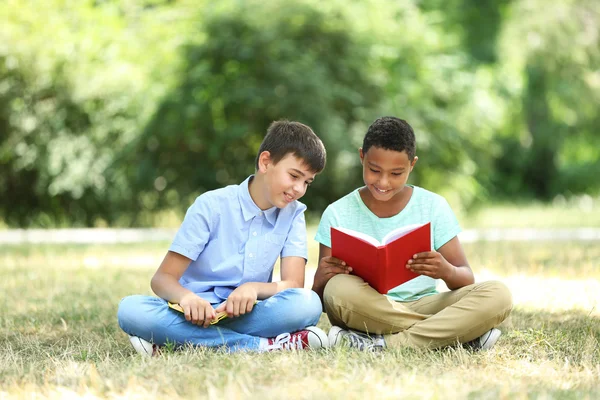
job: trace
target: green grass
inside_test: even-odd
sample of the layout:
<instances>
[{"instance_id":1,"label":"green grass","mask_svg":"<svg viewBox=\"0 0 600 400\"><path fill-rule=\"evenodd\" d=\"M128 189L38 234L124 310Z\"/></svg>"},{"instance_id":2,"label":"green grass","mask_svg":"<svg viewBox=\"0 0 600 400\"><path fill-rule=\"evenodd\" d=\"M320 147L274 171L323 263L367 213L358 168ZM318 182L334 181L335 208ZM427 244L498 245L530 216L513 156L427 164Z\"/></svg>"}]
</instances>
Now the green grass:
<instances>
[{"instance_id":1,"label":"green grass","mask_svg":"<svg viewBox=\"0 0 600 400\"><path fill-rule=\"evenodd\" d=\"M460 215L463 228L576 228L589 227L596 228L600 227L600 198L593 198L589 194L568 200L556 200L552 203L531 202L520 204L499 204L487 205L479 210L474 210L465 215Z\"/></svg>"},{"instance_id":2,"label":"green grass","mask_svg":"<svg viewBox=\"0 0 600 400\"><path fill-rule=\"evenodd\" d=\"M344 349L330 349L313 352L228 355L220 351L187 348L183 351L167 352L158 358L146 359L136 355L115 321L119 298L134 293L150 293L149 281L168 243L112 246L30 246L1 247L0 259L0 398L60 398L69 396L139 398L353 398L417 398L436 399L459 398L487 399L508 398L574 399L597 398L600 391L600 246L596 243L499 243L469 244L464 247L478 277L503 279L513 291L516 305L511 317L500 327L505 333L490 352L472 354L460 349L429 351L395 349L379 354L366 354ZM310 266L314 268L317 248L312 246ZM325 329L330 326L324 315L318 325Z\"/></svg>"}]
</instances>

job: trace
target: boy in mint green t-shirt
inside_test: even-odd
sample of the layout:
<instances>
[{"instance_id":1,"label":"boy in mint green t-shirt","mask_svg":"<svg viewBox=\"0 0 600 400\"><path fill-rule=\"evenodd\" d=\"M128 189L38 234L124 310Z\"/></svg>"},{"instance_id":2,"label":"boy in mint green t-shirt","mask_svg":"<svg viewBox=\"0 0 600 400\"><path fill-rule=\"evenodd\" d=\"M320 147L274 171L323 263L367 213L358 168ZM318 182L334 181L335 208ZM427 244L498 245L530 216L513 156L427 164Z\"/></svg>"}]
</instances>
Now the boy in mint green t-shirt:
<instances>
[{"instance_id":1,"label":"boy in mint green t-shirt","mask_svg":"<svg viewBox=\"0 0 600 400\"><path fill-rule=\"evenodd\" d=\"M487 349L493 346L501 334L496 328L509 314L512 308L512 297L505 285L496 280L475 284L474 276L457 236L460 227L454 214L446 200L441 196L419 187L407 184L408 178L418 159L413 129L406 121L393 117L384 117L376 120L369 128L359 151L365 186L357 189L327 207L321 219L315 239L320 243L319 264L314 280L313 289L321 298L332 327L329 333L330 346L343 345L365 349L399 346L434 348L461 343L472 349ZM431 222L431 252L417 253L407 265L399 265L398 268L408 268L421 275L389 291L386 295L382 295L358 277L351 274L352 266L331 256L330 227L342 227L365 233L379 240L392 230L401 226ZM450 291L438 293L436 289L436 279L443 279Z\"/></svg>"}]
</instances>

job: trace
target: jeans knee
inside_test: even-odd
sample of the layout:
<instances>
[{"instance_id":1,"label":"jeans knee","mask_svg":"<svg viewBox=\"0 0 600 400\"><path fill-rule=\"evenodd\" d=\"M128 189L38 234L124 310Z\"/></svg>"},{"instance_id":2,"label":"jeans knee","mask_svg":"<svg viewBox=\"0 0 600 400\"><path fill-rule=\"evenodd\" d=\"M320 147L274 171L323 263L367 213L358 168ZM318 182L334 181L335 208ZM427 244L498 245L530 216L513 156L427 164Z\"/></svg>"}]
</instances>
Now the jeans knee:
<instances>
[{"instance_id":1,"label":"jeans knee","mask_svg":"<svg viewBox=\"0 0 600 400\"><path fill-rule=\"evenodd\" d=\"M309 289L299 288L286 289L282 294L286 296L290 301L291 306L293 309L290 315L296 321L291 324L307 325L305 326L317 324L322 312L322 305L319 296L313 291Z\"/></svg>"},{"instance_id":2,"label":"jeans knee","mask_svg":"<svg viewBox=\"0 0 600 400\"><path fill-rule=\"evenodd\" d=\"M323 306L321 300L317 294L313 291L309 289L302 289L307 292L305 295L307 299L307 308L309 311L310 315L314 317L318 321L323 311Z\"/></svg>"},{"instance_id":3,"label":"jeans knee","mask_svg":"<svg viewBox=\"0 0 600 400\"><path fill-rule=\"evenodd\" d=\"M126 297L121 300L118 307L117 316L118 323L122 330L129 334L133 334L141 327L146 325L150 322L147 317L146 307L144 307L144 302L149 296L137 295L132 295Z\"/></svg>"},{"instance_id":4,"label":"jeans knee","mask_svg":"<svg viewBox=\"0 0 600 400\"><path fill-rule=\"evenodd\" d=\"M121 329L125 330L129 324L131 317L132 312L135 308L133 305L134 302L132 298L136 296L128 296L120 300L117 312L117 317L118 323Z\"/></svg>"},{"instance_id":5,"label":"jeans knee","mask_svg":"<svg viewBox=\"0 0 600 400\"><path fill-rule=\"evenodd\" d=\"M296 293L302 300L303 308L308 316L320 315L322 311L322 306L321 301L318 295L313 291L309 289L297 288L298 289L293 289Z\"/></svg>"}]
</instances>

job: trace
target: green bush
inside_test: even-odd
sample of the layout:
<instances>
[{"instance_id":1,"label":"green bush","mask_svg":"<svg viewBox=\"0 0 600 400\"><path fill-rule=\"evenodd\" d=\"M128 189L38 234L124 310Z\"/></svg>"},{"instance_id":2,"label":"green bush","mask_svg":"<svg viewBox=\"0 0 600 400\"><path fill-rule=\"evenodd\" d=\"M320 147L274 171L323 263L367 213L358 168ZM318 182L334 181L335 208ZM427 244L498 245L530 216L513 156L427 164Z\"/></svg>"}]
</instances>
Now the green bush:
<instances>
[{"instance_id":1,"label":"green bush","mask_svg":"<svg viewBox=\"0 0 600 400\"><path fill-rule=\"evenodd\" d=\"M356 150L349 134L354 123L363 122L364 110L380 103L383 92L372 80L367 61L371 57L369 45L359 40L350 21L339 15L323 11L302 2L273 3L255 2L221 2L219 7L203 10L203 21L183 52L184 67L178 84L163 100L154 116L135 145L124 150L128 164L140 166L129 176L135 188L152 207L180 207L189 205L193 197L207 190L239 182L254 171L256 153L268 126L273 120L282 119L298 120L311 126L323 140L329 153L327 171L317 178L305 201L319 210L355 186L358 179L337 179L340 175L349 173L339 160L343 151Z\"/></svg>"},{"instance_id":2,"label":"green bush","mask_svg":"<svg viewBox=\"0 0 600 400\"><path fill-rule=\"evenodd\" d=\"M254 156L270 122L283 117L308 123L322 138L328 150L328 165L304 199L316 217L325 206L363 183L357 152L369 123L383 114L406 118L416 130L420 160L410 181L445 195L457 211L490 199L540 199L599 192L600 148L599 125L600 11L595 0L558 1L550 7L540 0L515 1L430 0L422 1L362 0L224 1L214 2L183 0L80 1L52 0L29 2L6 0L0 8L0 219L10 226L40 226L151 225L158 210L184 211L198 193L238 182L254 171Z\"/></svg>"}]
</instances>

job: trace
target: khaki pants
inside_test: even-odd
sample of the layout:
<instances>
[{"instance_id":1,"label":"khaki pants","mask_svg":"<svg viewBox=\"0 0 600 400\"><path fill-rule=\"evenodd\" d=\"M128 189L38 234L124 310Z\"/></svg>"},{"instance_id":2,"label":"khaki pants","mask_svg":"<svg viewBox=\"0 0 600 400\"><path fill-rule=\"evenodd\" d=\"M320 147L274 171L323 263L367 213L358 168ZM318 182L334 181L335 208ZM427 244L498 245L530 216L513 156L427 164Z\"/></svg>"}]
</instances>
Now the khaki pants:
<instances>
[{"instance_id":1,"label":"khaki pants","mask_svg":"<svg viewBox=\"0 0 600 400\"><path fill-rule=\"evenodd\" d=\"M496 281L489 281L475 284L451 291L428 296L412 302L397 302L378 292L357 276L340 274L333 277L325 287L323 298L325 310L332 324L345 328L369 333L389 335L385 337L386 343L389 347L402 346L428 348L434 348L471 341L498 325L509 315L512 308L512 295L503 283Z\"/></svg>"}]
</instances>

